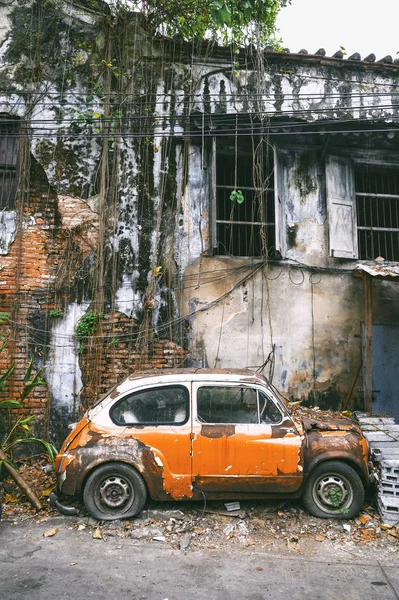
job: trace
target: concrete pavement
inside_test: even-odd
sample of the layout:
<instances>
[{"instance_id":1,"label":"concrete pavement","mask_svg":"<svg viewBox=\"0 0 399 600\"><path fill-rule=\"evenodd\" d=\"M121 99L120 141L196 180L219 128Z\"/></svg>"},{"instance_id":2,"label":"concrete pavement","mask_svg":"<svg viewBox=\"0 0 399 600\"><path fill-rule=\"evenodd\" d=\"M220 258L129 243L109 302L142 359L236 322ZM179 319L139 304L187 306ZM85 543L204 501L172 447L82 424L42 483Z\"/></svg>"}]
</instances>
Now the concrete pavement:
<instances>
[{"instance_id":1,"label":"concrete pavement","mask_svg":"<svg viewBox=\"0 0 399 600\"><path fill-rule=\"evenodd\" d=\"M129 538L107 537L107 541L94 539L89 531L79 531L66 519L48 519L45 523L21 523L0 522L0 599L5 600L81 600L91 598L98 600L260 600L271 599L300 600L399 600L399 553L381 556L378 551L366 552L334 553L334 549L319 544L317 554L283 551L281 547L277 555L273 549L259 551L256 547L235 547L219 549L190 549L186 552L172 548L164 542L134 540ZM59 531L53 537L44 537L43 533L57 526Z\"/></svg>"}]
</instances>

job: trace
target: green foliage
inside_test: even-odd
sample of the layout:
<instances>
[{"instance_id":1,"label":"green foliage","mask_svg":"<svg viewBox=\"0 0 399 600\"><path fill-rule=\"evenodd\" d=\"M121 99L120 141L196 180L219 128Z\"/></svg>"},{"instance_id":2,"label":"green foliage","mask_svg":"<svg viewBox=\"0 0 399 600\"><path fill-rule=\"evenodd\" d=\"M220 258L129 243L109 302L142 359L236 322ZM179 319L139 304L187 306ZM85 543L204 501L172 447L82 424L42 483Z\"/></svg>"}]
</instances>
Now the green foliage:
<instances>
[{"instance_id":1,"label":"green foliage","mask_svg":"<svg viewBox=\"0 0 399 600\"><path fill-rule=\"evenodd\" d=\"M41 438L33 437L31 428L29 424L35 419L34 415L30 415L27 417L19 416L10 427L4 438L0 444L0 447L6 456L6 458L2 460L0 458L0 470L4 460L10 464L15 468L16 466L13 460L13 452L16 446L19 446L25 444L40 446L42 450L46 453L54 465L55 458L57 454L57 449L50 443ZM0 408L3 408L3 403L0 403Z\"/></svg>"},{"instance_id":2,"label":"green foliage","mask_svg":"<svg viewBox=\"0 0 399 600\"><path fill-rule=\"evenodd\" d=\"M0 312L0 324L3 324L8 322L10 315L9 313L5 312Z\"/></svg>"},{"instance_id":3,"label":"green foliage","mask_svg":"<svg viewBox=\"0 0 399 600\"><path fill-rule=\"evenodd\" d=\"M131 0L130 4L134 10L144 12L152 31L170 36L179 35L186 39L212 37L225 43L233 42L239 45L246 43L265 43L273 37L277 15L281 7L286 6L292 0L148 0L144 2Z\"/></svg>"},{"instance_id":4,"label":"green foliage","mask_svg":"<svg viewBox=\"0 0 399 600\"><path fill-rule=\"evenodd\" d=\"M51 444L45 440L34 436L30 424L34 421L35 415L18 415L14 418L7 418L8 415L3 413L0 417L2 425L3 433L0 439L0 448L7 458L0 460L0 469L4 461L16 467L13 461L13 453L16 447L25 444L40 446L43 451L48 455L53 464L57 453L56 448ZM33 358L29 364L23 380L24 386L19 398L19 400L12 399L0 401L0 409L8 409L23 408L22 402L32 391L37 385L45 385L46 383L42 378L43 370L38 371L32 378L33 362ZM14 362L0 378L0 389L4 387L6 381L14 371L16 365ZM0 351L5 347L4 343Z\"/></svg>"},{"instance_id":5,"label":"green foliage","mask_svg":"<svg viewBox=\"0 0 399 600\"><path fill-rule=\"evenodd\" d=\"M242 204L244 201L244 196L241 190L233 190L230 195L230 200L233 202L237 202L238 204Z\"/></svg>"},{"instance_id":6,"label":"green foliage","mask_svg":"<svg viewBox=\"0 0 399 600\"><path fill-rule=\"evenodd\" d=\"M88 311L85 315L82 316L77 325L76 330L77 339L81 340L88 337L94 333L96 329L99 319L103 318L103 313L101 312Z\"/></svg>"},{"instance_id":7,"label":"green foliage","mask_svg":"<svg viewBox=\"0 0 399 600\"><path fill-rule=\"evenodd\" d=\"M334 487L329 490L330 501L331 500L333 507L338 508L339 508L340 505L342 501L342 493L341 489L337 487Z\"/></svg>"},{"instance_id":8,"label":"green foliage","mask_svg":"<svg viewBox=\"0 0 399 600\"><path fill-rule=\"evenodd\" d=\"M63 312L61 309L57 308L49 310L49 314L50 318L57 318L62 317L64 313Z\"/></svg>"}]
</instances>

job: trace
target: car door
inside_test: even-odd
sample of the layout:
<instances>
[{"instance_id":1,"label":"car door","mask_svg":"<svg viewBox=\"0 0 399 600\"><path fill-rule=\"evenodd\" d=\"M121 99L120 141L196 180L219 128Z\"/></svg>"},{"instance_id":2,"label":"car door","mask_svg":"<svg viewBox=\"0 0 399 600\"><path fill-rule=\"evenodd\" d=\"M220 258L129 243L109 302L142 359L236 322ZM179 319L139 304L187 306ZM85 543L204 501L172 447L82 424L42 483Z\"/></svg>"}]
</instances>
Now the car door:
<instances>
[{"instance_id":1,"label":"car door","mask_svg":"<svg viewBox=\"0 0 399 600\"><path fill-rule=\"evenodd\" d=\"M157 499L179 499L192 497L191 466L191 430L190 407L190 387L186 384L161 385L145 387L123 396L111 409L110 416L115 425L123 427L122 439L141 442L140 453L141 471L151 489L151 496Z\"/></svg>"},{"instance_id":2,"label":"car door","mask_svg":"<svg viewBox=\"0 0 399 600\"><path fill-rule=\"evenodd\" d=\"M206 492L239 492L286 493L298 490L302 482L302 474L303 470L301 449L302 441L292 421L280 408L267 390L258 386L224 383L213 384L205 383L193 383L193 406L192 474L195 487Z\"/></svg>"}]
</instances>

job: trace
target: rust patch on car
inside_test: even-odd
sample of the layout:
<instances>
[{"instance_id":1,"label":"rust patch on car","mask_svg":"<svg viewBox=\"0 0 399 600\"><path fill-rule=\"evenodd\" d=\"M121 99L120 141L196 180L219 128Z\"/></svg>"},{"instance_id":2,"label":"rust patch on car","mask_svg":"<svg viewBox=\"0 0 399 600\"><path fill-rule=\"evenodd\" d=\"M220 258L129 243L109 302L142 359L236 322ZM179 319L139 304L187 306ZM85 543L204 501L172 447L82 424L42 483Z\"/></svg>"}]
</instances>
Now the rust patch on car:
<instances>
[{"instance_id":1,"label":"rust patch on car","mask_svg":"<svg viewBox=\"0 0 399 600\"><path fill-rule=\"evenodd\" d=\"M362 473L365 483L368 483L369 478L368 471L368 442L354 424L352 428L342 429L329 429L319 430L315 429L307 430L304 451L304 461L307 474L315 466L322 461L339 459L358 466Z\"/></svg>"},{"instance_id":2,"label":"rust patch on car","mask_svg":"<svg viewBox=\"0 0 399 600\"><path fill-rule=\"evenodd\" d=\"M361 431L354 423L347 419L334 419L330 418L327 420L321 420L314 418L303 418L302 421L305 431L319 430L320 431L351 431L359 433L361 436Z\"/></svg>"},{"instance_id":3,"label":"rust patch on car","mask_svg":"<svg viewBox=\"0 0 399 600\"><path fill-rule=\"evenodd\" d=\"M292 476L292 481L287 481L287 474L283 473L286 479L283 483L279 475L267 478L267 485L265 485L265 478L261 476L240 476L240 492L238 492L243 498L252 493L259 493L263 491L263 495L278 493L284 493L286 488L288 493L294 493L299 489L302 482L295 473ZM196 475L194 479L195 486L206 491L207 495L212 492L217 493L237 493L237 484L230 476L216 478L211 476Z\"/></svg>"},{"instance_id":4,"label":"rust patch on car","mask_svg":"<svg viewBox=\"0 0 399 600\"><path fill-rule=\"evenodd\" d=\"M225 424L227 425L217 425L213 424L211 425L207 425L203 424L201 427L201 436L208 438L221 438L225 436L229 437L235 434L235 425Z\"/></svg>"},{"instance_id":5,"label":"rust patch on car","mask_svg":"<svg viewBox=\"0 0 399 600\"><path fill-rule=\"evenodd\" d=\"M191 475L189 467L184 470L184 457L186 457L189 465L189 438L187 434L187 448L179 452L174 445L176 438L176 433L172 431L168 434L163 435L154 428L147 428L145 440L140 439L142 430L136 432L127 427L122 430L118 427L100 427L91 422L75 437L68 452L74 457L66 467L67 476L61 486L62 492L68 495L72 495L80 491L89 472L96 467L107 462L125 462L135 467L142 475L147 485L151 498L158 500L173 500L190 499L193 494L191 482ZM183 466L178 473L174 473L169 467L168 463L163 454L176 455L177 467ZM163 448L163 452L159 451L159 447Z\"/></svg>"},{"instance_id":6,"label":"rust patch on car","mask_svg":"<svg viewBox=\"0 0 399 600\"><path fill-rule=\"evenodd\" d=\"M282 422L280 425L272 425L271 430L271 438L276 439L283 438L290 434L296 433L292 420L287 417Z\"/></svg>"}]
</instances>

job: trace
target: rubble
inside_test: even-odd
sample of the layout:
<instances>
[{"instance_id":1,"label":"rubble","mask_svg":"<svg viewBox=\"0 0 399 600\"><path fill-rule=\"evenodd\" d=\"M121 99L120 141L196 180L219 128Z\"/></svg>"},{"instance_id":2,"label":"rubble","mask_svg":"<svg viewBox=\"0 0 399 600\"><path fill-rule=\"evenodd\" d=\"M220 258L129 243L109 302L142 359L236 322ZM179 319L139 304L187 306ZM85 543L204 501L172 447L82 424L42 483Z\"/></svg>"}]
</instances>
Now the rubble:
<instances>
[{"instance_id":1,"label":"rubble","mask_svg":"<svg viewBox=\"0 0 399 600\"><path fill-rule=\"evenodd\" d=\"M151 502L139 516L131 520L103 522L89 517L82 504L77 504L79 516L62 516L47 503L43 511L35 512L11 480L0 483L0 498L3 503L3 518L17 524L29 519L48 524L47 531L63 527L75 530L80 534L105 542L110 538L126 539L136 544L149 543L165 544L178 551L189 552L205 549L218 550L236 545L242 548L274 550L284 544L288 550L297 553L310 546L316 552L320 544L340 549L356 547L385 549L389 553L399 554L399 527L383 523L372 498L369 498L358 518L348 521L315 518L303 510L300 500L240 501L240 511L227 512L222 502L214 501L207 502L207 510L201 502L173 503L161 503ZM53 486L54 478L52 473L44 473L40 460L25 462L21 468L24 475L35 488L40 498L45 500Z\"/></svg>"}]
</instances>

